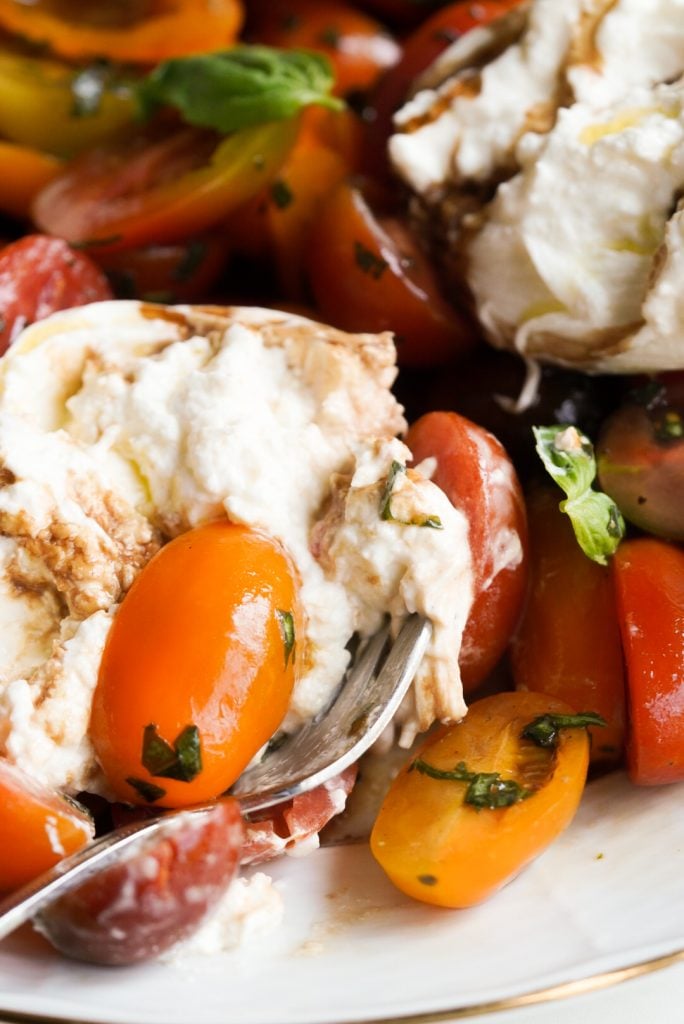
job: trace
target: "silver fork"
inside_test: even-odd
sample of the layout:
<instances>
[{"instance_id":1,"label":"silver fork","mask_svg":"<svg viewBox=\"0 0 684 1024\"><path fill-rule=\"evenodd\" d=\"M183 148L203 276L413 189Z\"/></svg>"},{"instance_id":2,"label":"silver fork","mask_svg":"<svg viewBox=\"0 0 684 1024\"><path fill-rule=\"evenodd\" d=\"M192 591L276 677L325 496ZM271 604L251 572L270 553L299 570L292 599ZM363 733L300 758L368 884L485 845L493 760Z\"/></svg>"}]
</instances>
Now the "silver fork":
<instances>
[{"instance_id":1,"label":"silver fork","mask_svg":"<svg viewBox=\"0 0 684 1024\"><path fill-rule=\"evenodd\" d=\"M231 790L246 815L274 806L313 789L331 779L357 760L378 738L393 716L415 675L429 643L432 631L430 622L415 613L408 617L395 640L390 645L388 625L376 633L360 648L331 703L314 719L299 731L268 750L260 762L246 770ZM145 820L124 825L95 841L0 902L0 941L42 911L51 903L157 834L178 817L210 814L215 804L210 803L176 811L168 811Z\"/></svg>"}]
</instances>

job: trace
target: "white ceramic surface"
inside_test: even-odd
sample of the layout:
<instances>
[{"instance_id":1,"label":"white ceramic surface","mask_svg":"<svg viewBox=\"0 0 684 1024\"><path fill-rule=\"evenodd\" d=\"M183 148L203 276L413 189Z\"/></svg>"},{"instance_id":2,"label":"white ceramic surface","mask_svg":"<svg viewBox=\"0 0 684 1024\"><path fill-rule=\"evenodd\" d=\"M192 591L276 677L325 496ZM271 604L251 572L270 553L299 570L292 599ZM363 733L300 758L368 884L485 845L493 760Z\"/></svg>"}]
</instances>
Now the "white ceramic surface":
<instances>
[{"instance_id":1,"label":"white ceramic surface","mask_svg":"<svg viewBox=\"0 0 684 1024\"><path fill-rule=\"evenodd\" d=\"M642 962L684 949L684 789L677 786L637 790L618 774L591 784L573 826L550 850L489 903L466 912L442 911L408 901L390 886L364 846L330 848L300 859L287 859L271 868L286 903L286 923L280 930L233 953L210 958L186 958L176 965L155 964L131 969L106 970L63 961L32 933L25 932L0 946L0 1015L15 1012L75 1020L154 1024L322 1024L389 1019L477 1006Z\"/></svg>"}]
</instances>

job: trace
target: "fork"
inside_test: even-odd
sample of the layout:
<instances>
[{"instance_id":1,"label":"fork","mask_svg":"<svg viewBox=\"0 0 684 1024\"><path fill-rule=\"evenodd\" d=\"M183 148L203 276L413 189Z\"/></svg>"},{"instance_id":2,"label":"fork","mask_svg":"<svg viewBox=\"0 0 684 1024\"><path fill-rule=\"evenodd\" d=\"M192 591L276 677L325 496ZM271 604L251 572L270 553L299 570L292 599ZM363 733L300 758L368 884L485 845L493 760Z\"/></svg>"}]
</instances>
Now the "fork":
<instances>
[{"instance_id":1,"label":"fork","mask_svg":"<svg viewBox=\"0 0 684 1024\"><path fill-rule=\"evenodd\" d=\"M238 799L244 815L267 809L313 789L331 779L357 760L375 742L396 712L416 673L432 635L432 625L422 616L415 613L406 619L395 640L390 643L388 624L358 647L351 665L328 706L299 731L272 745L259 762L245 770L229 792ZM216 806L214 802L164 813L117 828L56 865L0 902L0 941L41 912L55 900L120 859L182 816L209 815Z\"/></svg>"}]
</instances>

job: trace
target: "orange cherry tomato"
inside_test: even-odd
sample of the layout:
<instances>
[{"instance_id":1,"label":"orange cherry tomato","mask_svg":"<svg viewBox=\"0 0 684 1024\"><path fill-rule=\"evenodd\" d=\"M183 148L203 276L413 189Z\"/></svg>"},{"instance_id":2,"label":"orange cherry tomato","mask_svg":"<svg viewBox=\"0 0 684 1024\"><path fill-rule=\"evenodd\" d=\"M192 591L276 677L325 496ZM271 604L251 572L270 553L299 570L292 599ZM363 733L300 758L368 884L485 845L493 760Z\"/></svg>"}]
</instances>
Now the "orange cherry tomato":
<instances>
[{"instance_id":1,"label":"orange cherry tomato","mask_svg":"<svg viewBox=\"0 0 684 1024\"><path fill-rule=\"evenodd\" d=\"M684 551L673 544L650 538L642 538L622 542L611 562L616 591L618 615L626 664L629 716L627 755L629 775L633 782L643 785L654 785L684 780L684 702L682 698L682 682L684 675Z\"/></svg>"},{"instance_id":2,"label":"orange cherry tomato","mask_svg":"<svg viewBox=\"0 0 684 1024\"><path fill-rule=\"evenodd\" d=\"M433 366L458 358L475 345L477 333L465 316L447 303L443 297L433 268L404 221L393 215L379 217L374 214L361 186L345 180L326 198L319 211L307 245L307 266L309 279L316 303L324 318L338 327L351 331L394 331L400 366Z\"/></svg>"},{"instance_id":3,"label":"orange cherry tomato","mask_svg":"<svg viewBox=\"0 0 684 1024\"><path fill-rule=\"evenodd\" d=\"M346 3L333 0L258 0L250 6L251 32L260 43L287 49L300 48L323 52L331 61L335 74L335 93L339 95L368 90L386 69L396 63L401 53L401 49L388 30L373 19Z\"/></svg>"},{"instance_id":4,"label":"orange cherry tomato","mask_svg":"<svg viewBox=\"0 0 684 1024\"><path fill-rule=\"evenodd\" d=\"M169 132L162 127L142 131L119 146L92 150L79 157L37 195L33 208L34 221L45 231L99 251L173 242L191 238L225 220L230 213L257 193L275 176L297 138L298 119L290 119L247 128L218 141L214 133L188 128Z\"/></svg>"},{"instance_id":5,"label":"orange cherry tomato","mask_svg":"<svg viewBox=\"0 0 684 1024\"><path fill-rule=\"evenodd\" d=\"M562 699L579 711L590 709L601 715L607 723L605 728L590 728L592 763L608 766L615 765L623 753L625 733L625 679L616 604L610 570L590 560L580 549L568 518L558 508L559 494L545 487L529 495L527 507L530 525L530 590L524 618L512 644L511 665L517 688L544 693Z\"/></svg>"},{"instance_id":6,"label":"orange cherry tomato","mask_svg":"<svg viewBox=\"0 0 684 1024\"><path fill-rule=\"evenodd\" d=\"M91 817L74 803L66 800L57 793L41 785L5 759L0 760L0 892L13 890L27 883L56 864L64 857L77 851L91 840L95 833Z\"/></svg>"},{"instance_id":7,"label":"orange cherry tomato","mask_svg":"<svg viewBox=\"0 0 684 1024\"><path fill-rule=\"evenodd\" d=\"M524 500L514 469L504 449L493 435L455 412L430 412L411 425L406 440L416 463L433 456L438 463L432 479L447 495L454 506L462 510L468 519L473 564L475 597L463 638L460 661L464 690L469 693L482 682L502 656L521 614L527 585L527 530Z\"/></svg>"},{"instance_id":8,"label":"orange cherry tomato","mask_svg":"<svg viewBox=\"0 0 684 1024\"><path fill-rule=\"evenodd\" d=\"M371 835L371 851L393 883L404 893L420 901L448 907L469 907L489 897L546 848L571 822L583 793L589 758L589 741L585 729L560 729L557 747L548 749L520 736L524 727L544 714L573 714L566 704L541 694L501 693L474 703L462 723L440 729L398 775L383 803ZM416 760L438 771L452 771L460 765L470 774L498 773L501 780L516 782L529 796L507 806L474 806L465 801L467 782L431 777L414 765Z\"/></svg>"},{"instance_id":9,"label":"orange cherry tomato","mask_svg":"<svg viewBox=\"0 0 684 1024\"><path fill-rule=\"evenodd\" d=\"M48 47L55 53L70 60L89 60L101 58L122 62L153 64L161 60L186 54L220 49L234 42L242 26L243 8L240 0L111 0L98 0L97 4L88 5L72 0L49 3L43 0L28 5L11 0L0 0L0 26L27 39Z\"/></svg>"},{"instance_id":10,"label":"orange cherry tomato","mask_svg":"<svg viewBox=\"0 0 684 1024\"><path fill-rule=\"evenodd\" d=\"M0 140L0 211L16 218L27 219L30 215L32 203L38 193L62 171L64 165L62 161L55 157L20 145Z\"/></svg>"},{"instance_id":11,"label":"orange cherry tomato","mask_svg":"<svg viewBox=\"0 0 684 1024\"><path fill-rule=\"evenodd\" d=\"M272 538L246 527L219 520L191 530L165 545L136 579L117 614L105 649L93 702L91 733L97 756L117 796L128 801L178 807L210 799L224 792L279 726L288 707L295 676L296 642L301 626L294 569L286 553Z\"/></svg>"}]
</instances>

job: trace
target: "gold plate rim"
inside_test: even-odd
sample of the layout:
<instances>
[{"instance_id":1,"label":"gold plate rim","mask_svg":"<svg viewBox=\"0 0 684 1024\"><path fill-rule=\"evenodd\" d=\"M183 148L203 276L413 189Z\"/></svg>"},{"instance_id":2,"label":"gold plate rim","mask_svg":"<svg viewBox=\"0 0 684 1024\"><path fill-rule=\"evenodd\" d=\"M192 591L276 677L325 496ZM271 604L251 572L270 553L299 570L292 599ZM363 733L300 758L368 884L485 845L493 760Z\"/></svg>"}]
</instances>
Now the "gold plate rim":
<instances>
[{"instance_id":1,"label":"gold plate rim","mask_svg":"<svg viewBox=\"0 0 684 1024\"><path fill-rule=\"evenodd\" d=\"M518 995L455 1008L387 1017L354 1018L331 1022L331 1024L443 1024L447 1022L487 1016L494 1013L548 1003L597 992L633 979L647 975L684 961L684 948L671 953L641 961L629 966L601 972L578 979L549 986ZM0 1006L0 1024L113 1024L100 1018L42 1015L21 1011L5 1009ZM137 1024L136 1020L131 1019L125 1024ZM230 1018L226 1017L225 1024L231 1024Z\"/></svg>"}]
</instances>

